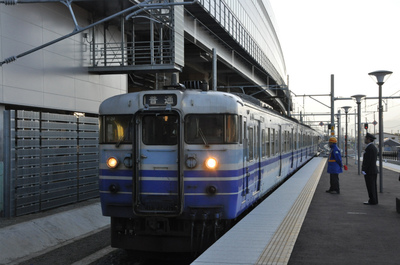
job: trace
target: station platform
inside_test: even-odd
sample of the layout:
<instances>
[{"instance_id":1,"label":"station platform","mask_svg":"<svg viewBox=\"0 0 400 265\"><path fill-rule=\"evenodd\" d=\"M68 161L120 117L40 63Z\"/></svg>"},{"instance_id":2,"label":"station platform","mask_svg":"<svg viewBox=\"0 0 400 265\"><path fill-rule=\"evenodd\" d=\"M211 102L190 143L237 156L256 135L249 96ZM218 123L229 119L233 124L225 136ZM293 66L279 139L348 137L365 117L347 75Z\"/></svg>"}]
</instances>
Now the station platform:
<instances>
[{"instance_id":1,"label":"station platform","mask_svg":"<svg viewBox=\"0 0 400 265\"><path fill-rule=\"evenodd\" d=\"M368 197L363 175L358 175L358 166L353 159L349 159L348 170L340 175L341 194L332 194L324 192L329 188L329 175L326 171L326 158L317 157L313 159L293 176L205 252L194 261L192 265L221 264L258 264L308 264L400 264L400 259L398 251L400 244L400 215L396 211L396 197L400 197L400 185L399 178L400 166L389 163L383 163L383 192L378 194L379 200L379 205L363 205Z\"/></svg>"},{"instance_id":2,"label":"station platform","mask_svg":"<svg viewBox=\"0 0 400 265\"><path fill-rule=\"evenodd\" d=\"M329 174L324 170L293 250L288 264L293 265L305 264L309 265L316 264L375 264L400 264L399 248L400 244L400 215L396 210L396 198L400 196L399 165L383 162L383 170L382 193L379 192L379 173L378 177L378 205L366 205L362 203L369 200L363 174L358 176L358 166L353 159L349 159L349 170L339 175L341 191L339 195L324 192L329 188Z\"/></svg>"}]
</instances>

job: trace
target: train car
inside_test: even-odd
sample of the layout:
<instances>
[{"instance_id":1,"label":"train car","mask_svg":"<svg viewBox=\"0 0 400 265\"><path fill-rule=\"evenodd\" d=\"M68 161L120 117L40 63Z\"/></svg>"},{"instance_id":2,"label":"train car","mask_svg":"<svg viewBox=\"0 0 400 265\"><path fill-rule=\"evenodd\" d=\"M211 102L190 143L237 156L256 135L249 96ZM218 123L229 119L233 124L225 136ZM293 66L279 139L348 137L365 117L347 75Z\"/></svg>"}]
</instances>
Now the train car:
<instances>
[{"instance_id":1,"label":"train car","mask_svg":"<svg viewBox=\"0 0 400 265\"><path fill-rule=\"evenodd\" d=\"M103 216L111 216L111 243L112 247L141 251L172 252L201 252L211 244L229 228L231 224L258 201L316 154L319 136L315 130L265 107L263 103L256 101L252 102L240 95L223 92L181 88L138 92L115 96L104 101L99 108L100 130L100 171L99 176L100 196Z\"/></svg>"}]
</instances>

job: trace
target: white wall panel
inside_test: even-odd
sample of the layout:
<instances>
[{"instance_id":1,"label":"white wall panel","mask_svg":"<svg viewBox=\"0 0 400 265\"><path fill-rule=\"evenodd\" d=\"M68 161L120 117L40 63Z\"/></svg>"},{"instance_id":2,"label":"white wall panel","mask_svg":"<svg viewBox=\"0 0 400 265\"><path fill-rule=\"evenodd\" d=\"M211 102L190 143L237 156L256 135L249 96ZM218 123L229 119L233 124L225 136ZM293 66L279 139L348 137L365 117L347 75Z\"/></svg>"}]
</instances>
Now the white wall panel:
<instances>
[{"instance_id":1,"label":"white wall panel","mask_svg":"<svg viewBox=\"0 0 400 265\"><path fill-rule=\"evenodd\" d=\"M49 46L43 49L47 51L59 54L65 57L67 57L73 59L75 50L74 51L75 42L72 37L71 37ZM49 42L61 37L62 35L57 34L51 31L43 29L45 30L42 31L44 42Z\"/></svg>"},{"instance_id":2,"label":"white wall panel","mask_svg":"<svg viewBox=\"0 0 400 265\"><path fill-rule=\"evenodd\" d=\"M25 21L36 25L37 26L42 27L43 25L43 7L39 4L28 4L18 5L18 12L16 12L15 6L5 6L3 3L0 9L2 13L10 15L14 17L18 20Z\"/></svg>"},{"instance_id":3,"label":"white wall panel","mask_svg":"<svg viewBox=\"0 0 400 265\"><path fill-rule=\"evenodd\" d=\"M43 93L43 73L42 69L37 69L15 64L16 65L7 65L3 70L3 82L4 86L12 87L17 88L28 90L32 90L34 91ZM15 104L18 102L13 102L11 103Z\"/></svg>"},{"instance_id":4,"label":"white wall panel","mask_svg":"<svg viewBox=\"0 0 400 265\"><path fill-rule=\"evenodd\" d=\"M43 106L43 92L27 89L23 89L14 87L4 86L3 87L4 92L3 90L4 101L13 104L32 106Z\"/></svg>"},{"instance_id":5,"label":"white wall panel","mask_svg":"<svg viewBox=\"0 0 400 265\"><path fill-rule=\"evenodd\" d=\"M98 112L99 105L98 102L90 100L91 99L84 100L86 99L76 99L76 109L78 109L82 112L94 112L91 110L96 109L97 109Z\"/></svg>"},{"instance_id":6,"label":"white wall panel","mask_svg":"<svg viewBox=\"0 0 400 265\"><path fill-rule=\"evenodd\" d=\"M47 9L48 11L43 13L43 28L58 34L61 36L66 35L70 33L74 30L74 25L72 17L69 12L66 6L60 3L58 4L53 4L49 5Z\"/></svg>"},{"instance_id":7,"label":"white wall panel","mask_svg":"<svg viewBox=\"0 0 400 265\"><path fill-rule=\"evenodd\" d=\"M17 55L31 49L35 47L33 46L12 40L7 37L1 37L2 47L2 55L1 60L9 57L13 55ZM27 67L42 69L43 67L43 52L44 51L40 50L36 52L23 57L8 65L4 65L0 68L4 69L8 67L13 64L21 65Z\"/></svg>"},{"instance_id":8,"label":"white wall panel","mask_svg":"<svg viewBox=\"0 0 400 265\"><path fill-rule=\"evenodd\" d=\"M66 76L45 73L44 76L44 90L45 94L55 94L60 96L64 96L73 98L75 97L74 80L73 78Z\"/></svg>"},{"instance_id":9,"label":"white wall panel","mask_svg":"<svg viewBox=\"0 0 400 265\"><path fill-rule=\"evenodd\" d=\"M118 87L122 84L120 75L101 75L100 77L99 75L99 80L100 84L106 87Z\"/></svg>"},{"instance_id":10,"label":"white wall panel","mask_svg":"<svg viewBox=\"0 0 400 265\"><path fill-rule=\"evenodd\" d=\"M68 110L72 109L72 110L76 108L76 105L75 98L73 97L63 95L59 95L55 94L45 93L44 96L43 103L47 108L54 109L64 109Z\"/></svg>"},{"instance_id":11,"label":"white wall panel","mask_svg":"<svg viewBox=\"0 0 400 265\"><path fill-rule=\"evenodd\" d=\"M37 46L42 44L42 33L41 35L42 28L36 25L23 20L21 20L14 16L7 14L2 14L1 19L1 25L3 34L9 38L14 40L18 42L25 43L33 46Z\"/></svg>"},{"instance_id":12,"label":"white wall panel","mask_svg":"<svg viewBox=\"0 0 400 265\"><path fill-rule=\"evenodd\" d=\"M76 79L74 83L75 87L75 97L78 99L85 99L99 102L100 100L100 86L97 84Z\"/></svg>"},{"instance_id":13,"label":"white wall panel","mask_svg":"<svg viewBox=\"0 0 400 265\"><path fill-rule=\"evenodd\" d=\"M101 87L101 101L102 101L108 98L118 94L122 94L125 93L125 92L119 89L114 89L107 87Z\"/></svg>"},{"instance_id":14,"label":"white wall panel","mask_svg":"<svg viewBox=\"0 0 400 265\"><path fill-rule=\"evenodd\" d=\"M55 53L43 50L44 67L46 73L52 73L60 75L69 76L73 76L75 72L76 65L73 58L68 57L63 55L59 53Z\"/></svg>"}]
</instances>

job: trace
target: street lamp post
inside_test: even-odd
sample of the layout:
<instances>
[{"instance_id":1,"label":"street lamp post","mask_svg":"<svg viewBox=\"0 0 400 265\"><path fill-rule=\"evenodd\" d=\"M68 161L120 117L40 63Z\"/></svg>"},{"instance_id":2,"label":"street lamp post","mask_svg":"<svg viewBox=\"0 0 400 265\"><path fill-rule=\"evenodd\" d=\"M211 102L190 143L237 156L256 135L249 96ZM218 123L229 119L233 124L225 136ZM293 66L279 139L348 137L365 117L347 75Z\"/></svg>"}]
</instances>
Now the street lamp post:
<instances>
[{"instance_id":1,"label":"street lamp post","mask_svg":"<svg viewBox=\"0 0 400 265\"><path fill-rule=\"evenodd\" d=\"M357 117L358 123L357 142L358 142L357 146L358 166L358 175L360 175L361 171L360 159L361 153L361 99L365 97L365 95L362 95L359 94L351 96L356 99L357 107L358 119Z\"/></svg>"},{"instance_id":2,"label":"street lamp post","mask_svg":"<svg viewBox=\"0 0 400 265\"><path fill-rule=\"evenodd\" d=\"M391 71L379 70L381 71L370 72L369 75L375 77L374 81L378 84L379 88L379 142L379 175L380 193L384 192L383 191L383 161L382 157L383 153L383 136L384 132L383 125L383 116L382 95L382 86L392 73Z\"/></svg>"},{"instance_id":3,"label":"street lamp post","mask_svg":"<svg viewBox=\"0 0 400 265\"><path fill-rule=\"evenodd\" d=\"M348 144L347 146L348 138L348 115L349 109L352 107L348 106L343 106L345 107L341 107L344 109L345 113L345 120L346 118L345 123L345 153L346 161L346 165L348 165Z\"/></svg>"}]
</instances>

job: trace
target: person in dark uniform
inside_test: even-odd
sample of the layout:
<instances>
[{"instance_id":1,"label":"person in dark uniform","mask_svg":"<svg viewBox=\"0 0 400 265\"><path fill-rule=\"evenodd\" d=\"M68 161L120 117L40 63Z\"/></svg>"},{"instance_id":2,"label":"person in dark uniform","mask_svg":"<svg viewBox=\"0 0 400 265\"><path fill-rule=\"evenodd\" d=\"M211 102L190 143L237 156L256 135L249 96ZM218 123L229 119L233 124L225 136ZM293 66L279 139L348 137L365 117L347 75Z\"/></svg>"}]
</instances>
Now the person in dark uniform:
<instances>
[{"instance_id":1,"label":"person in dark uniform","mask_svg":"<svg viewBox=\"0 0 400 265\"><path fill-rule=\"evenodd\" d=\"M364 202L365 205L374 205L378 204L377 185L377 176L378 170L376 165L377 157L377 149L373 143L376 138L371 133L367 133L365 137L365 144L367 144L363 157L362 166L362 173L364 176L367 189L369 198L368 202Z\"/></svg>"},{"instance_id":2,"label":"person in dark uniform","mask_svg":"<svg viewBox=\"0 0 400 265\"><path fill-rule=\"evenodd\" d=\"M327 172L330 173L330 187L326 192L333 194L340 194L339 178L339 174L343 172L342 167L343 167L341 155L340 151L336 144L338 140L334 137L329 138L329 145L331 149L328 160L328 165Z\"/></svg>"}]
</instances>

